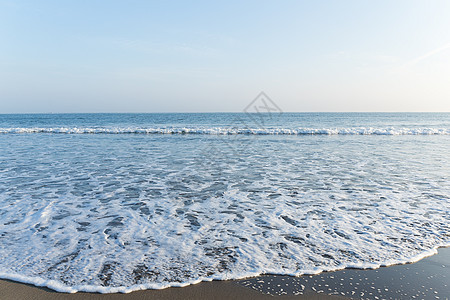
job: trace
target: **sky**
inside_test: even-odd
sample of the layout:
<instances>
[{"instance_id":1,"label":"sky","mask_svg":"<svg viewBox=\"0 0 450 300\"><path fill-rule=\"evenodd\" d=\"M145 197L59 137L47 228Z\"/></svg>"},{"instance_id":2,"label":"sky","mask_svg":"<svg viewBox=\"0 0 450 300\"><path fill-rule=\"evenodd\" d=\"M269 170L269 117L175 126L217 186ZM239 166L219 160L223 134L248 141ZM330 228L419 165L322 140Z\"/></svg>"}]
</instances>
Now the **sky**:
<instances>
[{"instance_id":1,"label":"sky","mask_svg":"<svg viewBox=\"0 0 450 300\"><path fill-rule=\"evenodd\" d=\"M319 1L164 1L62 0L48 1L0 0L0 113L143 112L240 112L263 90L283 111L301 112L378 111L394 112L399 111L450 111L450 1L443 0Z\"/></svg>"}]
</instances>

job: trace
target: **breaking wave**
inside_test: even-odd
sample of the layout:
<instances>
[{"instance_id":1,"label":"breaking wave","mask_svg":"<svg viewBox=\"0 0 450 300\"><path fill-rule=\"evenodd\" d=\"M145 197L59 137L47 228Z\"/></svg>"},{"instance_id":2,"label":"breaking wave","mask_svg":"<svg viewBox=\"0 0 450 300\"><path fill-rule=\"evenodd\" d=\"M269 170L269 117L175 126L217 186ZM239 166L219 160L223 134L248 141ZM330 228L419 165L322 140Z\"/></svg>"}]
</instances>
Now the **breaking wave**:
<instances>
[{"instance_id":1,"label":"breaking wave","mask_svg":"<svg viewBox=\"0 0 450 300\"><path fill-rule=\"evenodd\" d=\"M213 127L209 128L197 127L157 127L153 128L137 127L116 127L112 128L102 127L97 127L93 128L87 127L53 127L49 128L33 127L28 128L0 128L0 134L28 134L35 133L58 134L185 134L208 135L450 135L450 128L396 128L390 127L384 128L362 127L338 128L296 128L292 129L286 128L245 128L223 127Z\"/></svg>"}]
</instances>

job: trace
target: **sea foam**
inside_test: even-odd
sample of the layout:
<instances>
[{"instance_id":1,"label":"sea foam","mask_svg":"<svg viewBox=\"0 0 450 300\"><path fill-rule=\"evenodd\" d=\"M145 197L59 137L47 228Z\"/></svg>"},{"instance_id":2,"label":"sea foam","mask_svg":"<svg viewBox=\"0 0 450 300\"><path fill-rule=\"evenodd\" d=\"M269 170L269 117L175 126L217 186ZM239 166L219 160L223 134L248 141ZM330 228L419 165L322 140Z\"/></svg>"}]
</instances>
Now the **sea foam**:
<instances>
[{"instance_id":1,"label":"sea foam","mask_svg":"<svg viewBox=\"0 0 450 300\"><path fill-rule=\"evenodd\" d=\"M434 253L437 246L449 246L449 225L450 187L447 155L450 143L447 136L435 138L401 136L397 138L365 136L325 139L321 138L301 139L292 136L238 137L231 135L219 136L147 135L100 135L6 134L1 136L0 159L0 277L48 287L63 292L79 291L109 293L187 285L209 280L233 279L264 274L285 274L290 275L313 274L345 268L371 268L415 261Z\"/></svg>"},{"instance_id":2,"label":"sea foam","mask_svg":"<svg viewBox=\"0 0 450 300\"><path fill-rule=\"evenodd\" d=\"M287 128L244 128L222 127L156 127L152 128L142 127L95 127L97 128L83 127L31 127L27 128L0 128L0 134L38 133L57 134L188 134L211 135L450 135L450 128L396 128L392 127L384 128L360 127L338 128L295 128L291 129Z\"/></svg>"}]
</instances>

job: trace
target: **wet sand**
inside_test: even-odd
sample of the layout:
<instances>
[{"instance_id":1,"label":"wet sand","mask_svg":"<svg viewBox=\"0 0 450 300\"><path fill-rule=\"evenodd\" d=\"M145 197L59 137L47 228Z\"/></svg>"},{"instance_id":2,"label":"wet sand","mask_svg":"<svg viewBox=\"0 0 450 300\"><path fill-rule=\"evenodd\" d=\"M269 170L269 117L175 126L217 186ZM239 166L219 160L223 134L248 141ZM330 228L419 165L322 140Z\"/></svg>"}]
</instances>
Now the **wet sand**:
<instances>
[{"instance_id":1,"label":"wet sand","mask_svg":"<svg viewBox=\"0 0 450 300\"><path fill-rule=\"evenodd\" d=\"M343 297L359 299L450 299L450 248L439 248L437 254L423 259L418 262L412 264L398 265L371 270L347 269L334 272L327 272L312 276L291 277L287 276L264 276L238 281L243 285L265 293L269 292L273 295L293 295L313 291L322 294L339 295Z\"/></svg>"},{"instance_id":2,"label":"wet sand","mask_svg":"<svg viewBox=\"0 0 450 300\"><path fill-rule=\"evenodd\" d=\"M0 300L29 300L33 299L40 300L48 299L77 300L83 299L92 300L104 299L123 300L154 299L253 299L272 299L276 298L287 299L383 299L410 299L414 298L423 299L448 299L450 292L450 248L440 248L438 254L424 259L414 264L399 265L371 270L348 269L334 272L323 273L318 275L297 277L269 275L240 280L204 282L183 288L170 288L162 290L154 290L138 291L127 294L106 294L84 293L68 294L58 293L48 289L0 279Z\"/></svg>"},{"instance_id":3,"label":"wet sand","mask_svg":"<svg viewBox=\"0 0 450 300\"><path fill-rule=\"evenodd\" d=\"M181 288L171 288L160 290L154 290L138 291L127 294L106 294L84 293L67 294L55 292L51 290L5 280L0 280L0 299L3 300L111 300L139 300L144 299L167 300L184 300L211 299L218 300L243 299L253 300L251 299L273 300L274 297L244 286L235 281L221 281L205 282ZM314 299L319 300L324 299L345 299L344 297L328 296L315 293L313 291L303 296L297 296L291 295L280 297L287 300L294 299Z\"/></svg>"}]
</instances>

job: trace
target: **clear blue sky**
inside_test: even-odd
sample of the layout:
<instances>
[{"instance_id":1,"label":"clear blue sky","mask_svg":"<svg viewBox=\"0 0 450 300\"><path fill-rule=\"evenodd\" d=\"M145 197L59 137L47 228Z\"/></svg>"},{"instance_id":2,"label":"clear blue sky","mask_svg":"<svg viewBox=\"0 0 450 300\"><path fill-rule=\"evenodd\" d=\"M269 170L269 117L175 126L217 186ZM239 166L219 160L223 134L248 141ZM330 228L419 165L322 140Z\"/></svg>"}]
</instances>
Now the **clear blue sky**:
<instances>
[{"instance_id":1,"label":"clear blue sky","mask_svg":"<svg viewBox=\"0 0 450 300\"><path fill-rule=\"evenodd\" d=\"M47 1L0 0L0 112L150 112L241 111L262 89L285 111L450 111L450 1L412 0L380 1L220 1L129 1L63 0Z\"/></svg>"}]
</instances>

